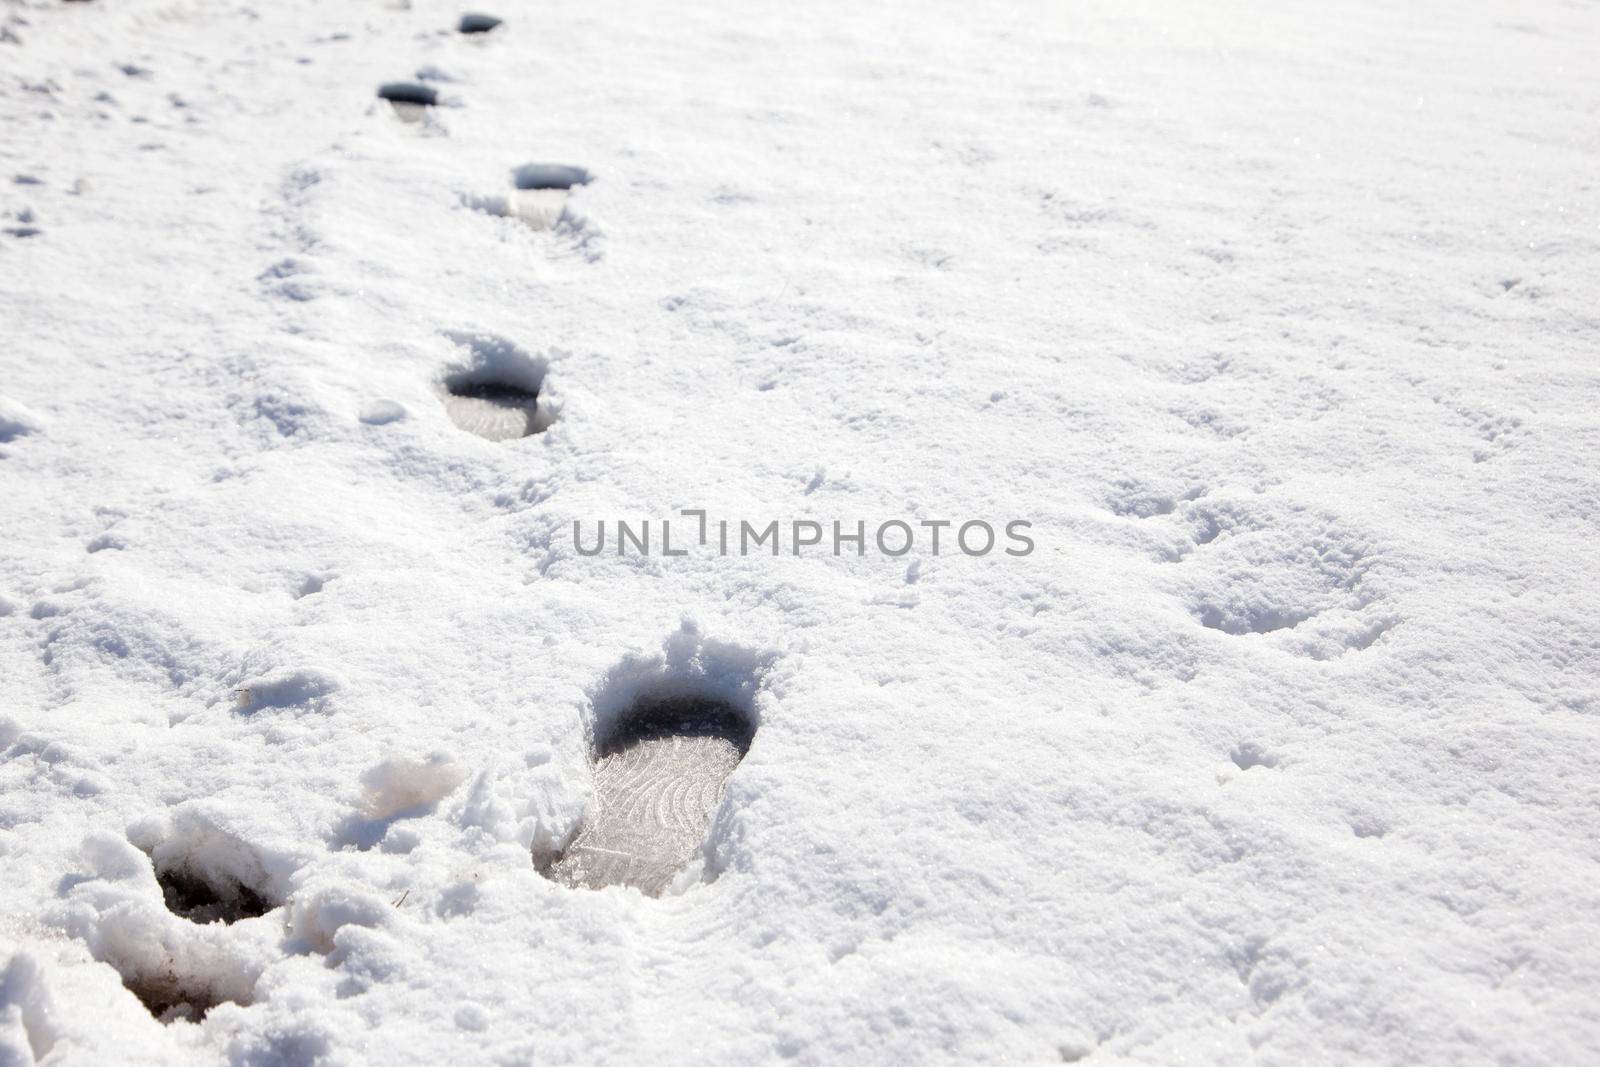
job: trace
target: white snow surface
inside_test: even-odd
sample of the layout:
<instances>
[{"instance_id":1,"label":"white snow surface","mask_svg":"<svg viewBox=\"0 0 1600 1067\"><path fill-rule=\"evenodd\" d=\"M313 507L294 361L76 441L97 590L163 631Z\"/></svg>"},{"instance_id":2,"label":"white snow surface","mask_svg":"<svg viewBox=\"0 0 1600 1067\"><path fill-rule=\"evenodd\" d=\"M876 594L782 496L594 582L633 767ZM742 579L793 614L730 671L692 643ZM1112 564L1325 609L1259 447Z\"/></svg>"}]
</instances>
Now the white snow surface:
<instances>
[{"instance_id":1,"label":"white snow surface","mask_svg":"<svg viewBox=\"0 0 1600 1067\"><path fill-rule=\"evenodd\" d=\"M436 2L8 1L0 26L0 1064L1181 1063L1575 1064L1600 1060L1600 350L1600 7L1568 2L970 3L496 1L494 33L456 34L461 8ZM589 796L592 737L639 696L686 692L732 701L760 725L695 863L662 898L555 884L533 864L573 834ZM1030 520L1032 555L877 554L579 556L573 522L673 519L685 507L748 521ZM555 420L546 433L500 444L459 431L439 398L446 375L487 365L526 375ZM260 895L266 914L202 926L167 910L156 872L174 870ZM124 984L167 982L219 1003L200 1021L158 1022ZM525 198L512 173L527 162L583 167L589 182ZM421 80L441 96L417 123L375 97L380 83Z\"/></svg>"}]
</instances>

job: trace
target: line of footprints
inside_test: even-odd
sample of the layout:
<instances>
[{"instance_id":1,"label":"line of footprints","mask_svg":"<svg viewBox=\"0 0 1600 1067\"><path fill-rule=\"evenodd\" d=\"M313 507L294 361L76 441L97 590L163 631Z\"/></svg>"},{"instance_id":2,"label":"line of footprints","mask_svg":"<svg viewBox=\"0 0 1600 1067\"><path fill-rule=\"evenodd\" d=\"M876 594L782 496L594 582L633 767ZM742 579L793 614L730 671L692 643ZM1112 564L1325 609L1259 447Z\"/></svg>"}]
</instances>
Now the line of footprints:
<instances>
[{"instance_id":1,"label":"line of footprints","mask_svg":"<svg viewBox=\"0 0 1600 1067\"><path fill-rule=\"evenodd\" d=\"M595 717L590 743L592 791L581 820L563 843L535 843L531 862L544 877L571 888L632 887L649 896L661 896L699 857L729 777L746 754L757 730L753 710L746 702L738 706L716 694L665 682L621 701L622 712ZM237 840L218 851L215 833L162 835L148 840L130 829L130 843L150 856L168 911L201 927L256 919L290 903L249 860L250 848ZM543 432L554 417L539 401L544 366L510 342L482 335L450 335L474 355L470 365L453 369L442 381L442 404L457 427L497 443ZM161 1022L198 1021L219 1003L251 1003L254 978L198 964L186 942L175 942L158 965L141 958L109 958L127 986ZM361 850L385 846L402 821L428 815L461 778L440 776L440 770L398 759L398 780L379 792L399 796L352 817L331 844ZM591 180L585 168L532 162L512 171L512 189L503 197L478 198L468 206L543 230L561 225L568 191ZM395 82L382 85L377 92L404 122L423 122L439 101L436 91L423 83ZM490 34L503 24L491 15L466 14L457 27L462 34ZM375 408L362 421L385 422L392 416ZM739 689L754 692L756 678L752 674Z\"/></svg>"},{"instance_id":2,"label":"line of footprints","mask_svg":"<svg viewBox=\"0 0 1600 1067\"><path fill-rule=\"evenodd\" d=\"M594 739L593 797L580 826L567 848L536 859L544 875L573 887L631 886L658 896L695 857L728 778L749 747L755 729L744 713L713 700L677 698L637 703L606 735ZM488 366L456 371L445 378L445 407L457 427L492 441L507 441L542 432L552 423L552 414L539 403L540 368L502 341L505 352L489 353ZM518 219L535 229L551 229L561 219L568 190L591 181L587 169L566 164L528 163L512 171L513 189L504 197L477 197L470 206L491 214ZM403 122L424 122L439 100L436 90L426 84L398 81L382 84L377 91ZM459 20L459 33L477 35L493 33L503 21L487 14L467 13ZM458 338L481 352L486 338Z\"/></svg>"},{"instance_id":3,"label":"line of footprints","mask_svg":"<svg viewBox=\"0 0 1600 1067\"><path fill-rule=\"evenodd\" d=\"M484 353L481 339L456 338L480 355L490 355L489 365L454 371L444 379L445 408L458 428L499 443L543 432L554 421L551 413L537 401L542 375L540 368L520 352L503 343L496 345L508 351ZM486 214L517 219L536 230L556 229L563 219L569 191L592 180L587 169L574 165L532 162L512 170L512 187L506 194L467 197L467 206ZM422 82L396 81L379 85L377 96L390 104L398 118L407 123L426 123L430 110L440 105L438 91ZM462 15L457 30L466 35L487 35L503 24L499 18L479 12Z\"/></svg>"}]
</instances>

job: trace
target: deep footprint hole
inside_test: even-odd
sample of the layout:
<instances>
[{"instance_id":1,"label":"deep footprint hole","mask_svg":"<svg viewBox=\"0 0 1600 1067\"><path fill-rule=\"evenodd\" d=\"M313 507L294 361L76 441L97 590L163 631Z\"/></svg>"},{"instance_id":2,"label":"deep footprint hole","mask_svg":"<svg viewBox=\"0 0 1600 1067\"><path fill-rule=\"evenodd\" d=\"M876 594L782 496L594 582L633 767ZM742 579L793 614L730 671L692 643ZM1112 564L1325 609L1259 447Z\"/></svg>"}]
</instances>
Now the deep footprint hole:
<instances>
[{"instance_id":1,"label":"deep footprint hole","mask_svg":"<svg viewBox=\"0 0 1600 1067\"><path fill-rule=\"evenodd\" d=\"M480 13L467 13L462 15L458 24L458 32L469 35L486 33L493 30L502 24L502 20L494 16Z\"/></svg>"},{"instance_id":2,"label":"deep footprint hole","mask_svg":"<svg viewBox=\"0 0 1600 1067\"><path fill-rule=\"evenodd\" d=\"M380 85L377 92L378 97L388 102L401 120L410 123L421 123L426 121L428 110L438 105L438 93L433 87L413 82L391 82Z\"/></svg>"},{"instance_id":3,"label":"deep footprint hole","mask_svg":"<svg viewBox=\"0 0 1600 1067\"><path fill-rule=\"evenodd\" d=\"M469 361L448 367L441 381L444 402L451 420L461 429L491 441L504 442L544 432L555 420L555 414L549 403L541 399L547 363L502 338L482 334L449 333L450 339L467 350Z\"/></svg>"},{"instance_id":4,"label":"deep footprint hole","mask_svg":"<svg viewBox=\"0 0 1600 1067\"><path fill-rule=\"evenodd\" d=\"M376 94L381 98L395 104L407 104L425 107L436 106L438 101L437 91L431 87L413 82L391 82L380 85Z\"/></svg>"},{"instance_id":5,"label":"deep footprint hole","mask_svg":"<svg viewBox=\"0 0 1600 1067\"><path fill-rule=\"evenodd\" d=\"M592 177L585 168L566 164L528 163L511 170L512 190L505 195L469 195L462 198L467 207L487 214L518 219L537 231L556 229L569 220L566 213L567 197L572 188L588 184Z\"/></svg>"},{"instance_id":6,"label":"deep footprint hole","mask_svg":"<svg viewBox=\"0 0 1600 1067\"><path fill-rule=\"evenodd\" d=\"M539 407L537 386L531 388L486 372L460 372L446 377L445 386L448 397L445 405L457 427L492 441L513 440L543 432L553 420Z\"/></svg>"},{"instance_id":7,"label":"deep footprint hole","mask_svg":"<svg viewBox=\"0 0 1600 1067\"><path fill-rule=\"evenodd\" d=\"M644 745L675 737L720 739L733 746L742 760L754 738L755 728L746 715L727 703L698 697L685 697L644 701L636 705L596 741L595 753L598 760Z\"/></svg>"},{"instance_id":8,"label":"deep footprint hole","mask_svg":"<svg viewBox=\"0 0 1600 1067\"><path fill-rule=\"evenodd\" d=\"M157 870L157 879L166 907L177 916L198 924L222 923L227 925L266 914L276 906L256 889L231 878L217 875L206 877L184 866ZM159 1022L167 1025L181 1020L198 1024L218 1003L246 1003L248 999L235 990L225 994L205 976L187 971L170 958L164 965L130 971L120 967L124 984Z\"/></svg>"},{"instance_id":9,"label":"deep footprint hole","mask_svg":"<svg viewBox=\"0 0 1600 1067\"><path fill-rule=\"evenodd\" d=\"M251 887L230 879L207 879L192 871L182 868L158 871L157 878L166 905L174 914L199 924L220 922L230 925L242 919L258 917L272 910L274 905Z\"/></svg>"},{"instance_id":10,"label":"deep footprint hole","mask_svg":"<svg viewBox=\"0 0 1600 1067\"><path fill-rule=\"evenodd\" d=\"M225 1001L200 984L187 981L174 970L167 970L124 979L124 986L135 995L157 1021L167 1025L180 1020L199 1023L216 1005Z\"/></svg>"},{"instance_id":11,"label":"deep footprint hole","mask_svg":"<svg viewBox=\"0 0 1600 1067\"><path fill-rule=\"evenodd\" d=\"M566 191L574 187L588 184L592 177L585 168L573 165L545 163L528 163L515 168L512 173L514 187L520 191Z\"/></svg>"},{"instance_id":12,"label":"deep footprint hole","mask_svg":"<svg viewBox=\"0 0 1600 1067\"><path fill-rule=\"evenodd\" d=\"M756 733L753 718L732 705L716 699L689 696L638 701L595 738L593 752L594 796L574 837L563 850L535 860L542 874L571 887L597 889L613 886L631 886L650 896L659 896L700 852L727 780L748 751Z\"/></svg>"}]
</instances>

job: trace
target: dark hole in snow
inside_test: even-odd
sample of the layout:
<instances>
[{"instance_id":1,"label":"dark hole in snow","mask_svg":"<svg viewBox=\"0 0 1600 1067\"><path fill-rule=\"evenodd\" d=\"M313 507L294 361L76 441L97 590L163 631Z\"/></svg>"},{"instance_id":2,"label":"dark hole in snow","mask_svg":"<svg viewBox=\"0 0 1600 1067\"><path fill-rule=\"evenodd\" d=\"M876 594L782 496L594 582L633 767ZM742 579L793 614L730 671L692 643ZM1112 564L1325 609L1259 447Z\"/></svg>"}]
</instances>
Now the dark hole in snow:
<instances>
[{"instance_id":1,"label":"dark hole in snow","mask_svg":"<svg viewBox=\"0 0 1600 1067\"><path fill-rule=\"evenodd\" d=\"M468 382L457 385L453 384L449 386L451 394L455 396L489 400L501 403L523 404L536 398L536 394L527 391L519 387L505 384L486 382Z\"/></svg>"},{"instance_id":2,"label":"dark hole in snow","mask_svg":"<svg viewBox=\"0 0 1600 1067\"><path fill-rule=\"evenodd\" d=\"M727 704L695 698L681 698L642 703L624 716L617 725L596 741L596 751L600 759L625 751L645 742L674 737L722 737L735 746L741 759L754 737L754 729L746 716Z\"/></svg>"},{"instance_id":3,"label":"dark hole in snow","mask_svg":"<svg viewBox=\"0 0 1600 1067\"><path fill-rule=\"evenodd\" d=\"M467 196L462 199L466 206L488 214L519 219L535 230L557 229L565 224L581 229L581 222L568 216L566 208L567 194L573 187L587 184L592 178L585 168L570 165L546 163L529 163L513 169L511 175L514 188L508 195Z\"/></svg>"},{"instance_id":4,"label":"dark hole in snow","mask_svg":"<svg viewBox=\"0 0 1600 1067\"><path fill-rule=\"evenodd\" d=\"M489 32L502 24L502 20L496 17L479 13L468 13L462 15L458 27L459 32L465 34L477 34Z\"/></svg>"},{"instance_id":5,"label":"dark hole in snow","mask_svg":"<svg viewBox=\"0 0 1600 1067\"><path fill-rule=\"evenodd\" d=\"M198 1023L214 1007L223 1000L204 987L187 981L174 970L169 969L132 978L124 977L124 984L144 1005L159 1022L167 1024L180 1020Z\"/></svg>"},{"instance_id":6,"label":"dark hole in snow","mask_svg":"<svg viewBox=\"0 0 1600 1067\"><path fill-rule=\"evenodd\" d=\"M377 96L389 102L397 117L408 124L426 124L429 110L438 103L438 91L428 86L412 82L390 82L379 87Z\"/></svg>"},{"instance_id":7,"label":"dark hole in snow","mask_svg":"<svg viewBox=\"0 0 1600 1067\"><path fill-rule=\"evenodd\" d=\"M180 917L196 923L232 923L266 914L273 906L255 890L232 879L211 881L182 866L156 872L166 907ZM215 977L182 972L170 956L165 964L130 972L120 967L124 983L158 1021L167 1024L180 1020L199 1023L214 1006L227 1001L247 1002L225 989L218 990Z\"/></svg>"},{"instance_id":8,"label":"dark hole in snow","mask_svg":"<svg viewBox=\"0 0 1600 1067\"><path fill-rule=\"evenodd\" d=\"M559 853L536 860L540 873L567 886L595 889L626 884L654 897L664 891L698 854L728 778L749 749L755 730L752 720L732 706L713 700L690 697L642 702L595 741L594 800L571 843Z\"/></svg>"},{"instance_id":9,"label":"dark hole in snow","mask_svg":"<svg viewBox=\"0 0 1600 1067\"><path fill-rule=\"evenodd\" d=\"M158 873L158 883L162 889L164 901L169 910L181 917L200 924L219 922L230 924L246 918L254 918L265 914L274 907L248 886L235 882L218 885L208 881L185 869L177 868Z\"/></svg>"},{"instance_id":10,"label":"dark hole in snow","mask_svg":"<svg viewBox=\"0 0 1600 1067\"><path fill-rule=\"evenodd\" d=\"M507 441L543 432L553 421L548 412L539 406L537 384L532 389L480 372L461 372L445 379L447 412L458 427L492 441Z\"/></svg>"},{"instance_id":11,"label":"dark hole in snow","mask_svg":"<svg viewBox=\"0 0 1600 1067\"><path fill-rule=\"evenodd\" d=\"M514 169L512 173L515 188L522 191L543 190L563 190L586 184L592 179L586 168L569 165L545 163L528 163Z\"/></svg>"},{"instance_id":12,"label":"dark hole in snow","mask_svg":"<svg viewBox=\"0 0 1600 1067\"><path fill-rule=\"evenodd\" d=\"M378 90L379 97L395 104L407 104L428 107L437 105L438 92L430 86L407 82L392 82L381 85Z\"/></svg>"}]
</instances>

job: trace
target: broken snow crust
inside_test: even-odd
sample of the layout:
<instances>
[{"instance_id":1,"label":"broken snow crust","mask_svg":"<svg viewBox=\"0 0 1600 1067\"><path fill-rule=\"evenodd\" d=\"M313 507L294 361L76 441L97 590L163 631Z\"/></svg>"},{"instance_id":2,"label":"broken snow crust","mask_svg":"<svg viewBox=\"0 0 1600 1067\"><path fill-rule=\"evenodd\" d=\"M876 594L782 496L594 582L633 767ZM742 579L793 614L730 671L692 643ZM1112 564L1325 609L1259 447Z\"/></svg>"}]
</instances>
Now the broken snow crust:
<instances>
[{"instance_id":1,"label":"broken snow crust","mask_svg":"<svg viewBox=\"0 0 1600 1067\"><path fill-rule=\"evenodd\" d=\"M1595 521L1600 504L1599 219L1600 9L1563 3L1123 4L503 2L493 33L456 33L462 7L442 4L20 2L0 12L0 1063L761 1063L1580 1063L1600 1061L1600 626ZM727 702L760 727L716 803L702 849L656 900L629 888L572 889L537 869L571 843L592 799L595 738L639 699ZM908 555L580 556L572 524L670 518L686 507L737 520L1031 520L1032 555ZM460 368L516 373L550 415L544 433L493 442L458 429L441 399ZM377 89L399 81L438 91L405 122ZM527 167L580 168L587 182L519 191ZM129 988L182 1015L160 1024Z\"/></svg>"}]
</instances>

